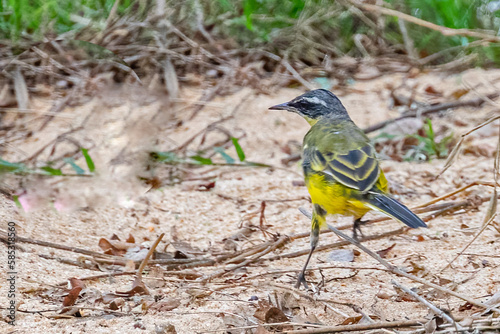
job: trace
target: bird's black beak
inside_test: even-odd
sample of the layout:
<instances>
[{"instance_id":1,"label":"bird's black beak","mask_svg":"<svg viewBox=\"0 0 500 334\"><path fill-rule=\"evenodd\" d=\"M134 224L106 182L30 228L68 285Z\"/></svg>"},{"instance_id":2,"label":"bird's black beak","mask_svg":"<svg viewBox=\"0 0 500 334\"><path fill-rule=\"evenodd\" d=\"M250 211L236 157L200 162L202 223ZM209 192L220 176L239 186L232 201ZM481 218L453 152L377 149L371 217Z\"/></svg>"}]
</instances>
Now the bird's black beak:
<instances>
[{"instance_id":1,"label":"bird's black beak","mask_svg":"<svg viewBox=\"0 0 500 334\"><path fill-rule=\"evenodd\" d=\"M267 108L270 110L285 110L290 111L292 109L288 102L280 104Z\"/></svg>"}]
</instances>

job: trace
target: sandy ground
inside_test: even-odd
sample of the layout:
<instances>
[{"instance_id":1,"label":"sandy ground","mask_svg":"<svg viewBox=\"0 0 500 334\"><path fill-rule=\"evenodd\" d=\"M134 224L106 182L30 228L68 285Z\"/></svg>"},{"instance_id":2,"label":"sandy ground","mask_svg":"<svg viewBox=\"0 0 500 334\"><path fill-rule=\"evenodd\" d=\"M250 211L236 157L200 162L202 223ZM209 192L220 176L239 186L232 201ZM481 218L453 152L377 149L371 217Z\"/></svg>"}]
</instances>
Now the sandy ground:
<instances>
[{"instance_id":1,"label":"sandy ground","mask_svg":"<svg viewBox=\"0 0 500 334\"><path fill-rule=\"evenodd\" d=\"M118 235L122 240L132 233L137 243L149 247L161 232L166 234L157 249L162 251L177 238L207 254L224 251L224 239L236 233L242 224L258 225L261 201L266 201L265 218L266 234L291 235L308 231L309 223L297 209L300 205L310 209L306 187L296 185L302 178L299 163L283 166L280 161L288 155L282 149L290 141L300 141L309 128L303 119L287 112L266 110L269 106L286 101L304 92L298 89L284 89L273 95L252 95L222 127L235 135L245 134L240 143L249 161L263 162L280 168L242 168L232 167L191 169L185 177L194 180L154 190L139 180L137 175L167 177L166 166L154 166L146 170L146 152L150 150L168 151L176 147L211 123L231 114L237 104L253 92L245 88L232 96L215 98L192 121L187 121L191 111L186 105L201 95L202 88L184 88L181 101L169 104L133 91L117 87L90 99L85 104L68 108L41 130L4 148L3 160L14 161L29 157L60 134L77 127L88 117L83 130L67 135L82 146L89 148L96 165L96 176L90 178L74 177L26 177L18 190L26 210L21 210L10 200L3 198L0 210L1 229L5 230L9 221L16 221L19 236L97 251L99 239ZM82 310L83 317L57 317L66 290L54 286L72 277L84 277L104 273L40 257L47 256L81 261L80 254L20 242L16 263L18 273L16 302L19 306L15 328L0 322L0 332L33 333L162 333L161 326L172 324L178 333L225 332L226 326L245 326L260 322L253 316L259 305L253 299L286 302L285 313L296 322L310 321L330 325L341 324L347 317L359 315L353 309L334 302L353 303L378 321L422 319L429 311L418 302L403 300L390 282L395 276L383 271L363 268L376 266L376 262L365 254L356 255L353 263L326 261L330 251L316 252L310 265L357 266L357 270L334 268L311 272L307 279L316 287L323 277L326 282L313 302L291 291L296 279L296 272L263 275L269 272L302 268L305 256L257 263L203 284L154 271L143 280L157 300L176 299L181 305L170 311L142 310L140 297L127 298L121 314L102 312L108 306L88 298L77 301L77 305L98 308ZM479 231L487 209L487 202L477 210L438 218L429 222L429 229L422 229L363 243L376 252L395 244L386 257L390 263L403 267L419 267L418 275L483 302L499 290L500 275L498 254L500 249L498 235L493 228L487 228L467 250L471 255L460 256L451 268L439 272ZM413 207L473 182L493 180L493 155L498 135L498 125L481 129L466 142L469 151L484 149L487 155L464 154L440 179L432 180L444 166L444 160L435 159L428 163L381 161L396 197ZM457 75L435 73L421 74L409 80L402 73L356 83L338 94L355 122L362 128L399 115L397 110L388 108L390 86L397 86L404 82L422 94L429 85L449 96L459 88L474 87L463 100L497 91L500 70L471 70ZM486 104L479 108L461 108L434 116L434 126L447 126L458 136L497 113L496 105ZM439 293L407 279L397 278L405 286L417 288L436 304L460 318L478 310L458 311L465 301ZM86 296L130 289L132 276L86 281ZM44 119L42 114L21 116L12 113L6 116L28 129L37 129ZM300 238L265 256L270 257L308 248L308 238ZM448 199L459 200L492 194L491 187L475 186ZM393 220L366 226L363 230L367 236L399 228L400 224ZM233 243L236 251L267 240L265 233L255 231L248 239ZM0 273L0 305L7 305L6 269ZM53 98L32 100L34 110L49 111ZM75 150L72 144L63 143L57 147L54 157ZM199 191L199 186L208 183L204 176L213 176L216 185L208 191ZM207 276L220 269L221 265L192 269ZM210 132L203 146L223 138L218 132ZM321 245L338 241L331 233L321 236ZM4 185L17 188L20 179L5 178ZM340 224L349 223L351 218L335 217L331 221ZM0 243L3 265L6 260L6 244ZM50 149L40 155L38 161L46 162ZM200 143L198 137L188 148L195 151ZM233 147L226 151L236 158ZM184 120L180 127L171 125ZM4 320L7 311L0 310ZM166 252L174 251L171 244Z\"/></svg>"}]
</instances>

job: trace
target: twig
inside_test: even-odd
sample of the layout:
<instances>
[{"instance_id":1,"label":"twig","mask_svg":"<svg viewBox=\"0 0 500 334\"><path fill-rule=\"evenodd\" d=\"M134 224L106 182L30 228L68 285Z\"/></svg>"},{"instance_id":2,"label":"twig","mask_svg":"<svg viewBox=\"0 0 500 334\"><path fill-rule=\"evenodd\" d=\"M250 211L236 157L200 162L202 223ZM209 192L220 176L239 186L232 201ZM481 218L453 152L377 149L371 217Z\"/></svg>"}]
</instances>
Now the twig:
<instances>
[{"instance_id":1,"label":"twig","mask_svg":"<svg viewBox=\"0 0 500 334\"><path fill-rule=\"evenodd\" d=\"M102 274L89 276L78 278L78 279L83 281L90 280L94 280L119 276L124 276L135 275L137 271L125 271L123 272L113 272ZM57 286L65 286L68 284L68 280L63 281L65 282L61 282L57 284L55 285Z\"/></svg>"},{"instance_id":2,"label":"twig","mask_svg":"<svg viewBox=\"0 0 500 334\"><path fill-rule=\"evenodd\" d=\"M459 153L466 136L467 136L473 132L498 119L500 119L500 116L495 116L476 126L465 133L461 135L459 142L458 142L450 153L447 159L443 168L440 172L435 178L436 179L440 177L453 163L454 161L457 157Z\"/></svg>"},{"instance_id":3,"label":"twig","mask_svg":"<svg viewBox=\"0 0 500 334\"><path fill-rule=\"evenodd\" d=\"M41 153L51 145L52 145L60 141L65 137L71 134L84 129L83 125L82 125L78 127L67 131L59 135L54 139L50 141L45 145L43 146L31 156L19 162L26 163L32 161L38 157Z\"/></svg>"},{"instance_id":4,"label":"twig","mask_svg":"<svg viewBox=\"0 0 500 334\"><path fill-rule=\"evenodd\" d=\"M437 274L441 273L449 267L450 267L452 263L468 249L468 248L479 236L489 225L494 219L497 215L496 212L482 227L480 231L478 231L472 240L470 240L467 244L452 260L448 262L446 266L441 269Z\"/></svg>"},{"instance_id":5,"label":"twig","mask_svg":"<svg viewBox=\"0 0 500 334\"><path fill-rule=\"evenodd\" d=\"M457 293L453 291L433 283L427 281L421 278L411 274L405 272L397 267L390 264L377 254L372 251L366 247L356 240L340 231L335 227L327 223L327 227L340 237L348 241L352 244L359 248L383 265L391 272L397 275L405 277L409 279L420 283L433 288L447 294L451 295L468 302L471 304L478 306L482 308L488 309L491 307L483 303ZM310 219L312 218L312 214L303 208L298 208L304 215ZM496 308L495 312L500 312L500 309Z\"/></svg>"},{"instance_id":6,"label":"twig","mask_svg":"<svg viewBox=\"0 0 500 334\"><path fill-rule=\"evenodd\" d=\"M232 119L241 106L254 94L250 93L241 99L241 100L233 109L229 115L220 119L209 124L204 128L173 150L175 152L183 151L190 144L199 136L213 129L218 125L228 120ZM203 107L203 104L198 104L198 108L199 106ZM199 99L201 100L196 103L198 103L203 99Z\"/></svg>"},{"instance_id":7,"label":"twig","mask_svg":"<svg viewBox=\"0 0 500 334\"><path fill-rule=\"evenodd\" d=\"M418 61L418 56L416 52L415 53L414 43L410 36L409 35L407 30L406 23L404 20L398 20L398 24L403 37L404 44L408 55L411 59L415 61L415 60Z\"/></svg>"},{"instance_id":8,"label":"twig","mask_svg":"<svg viewBox=\"0 0 500 334\"><path fill-rule=\"evenodd\" d=\"M308 267L306 272L310 272L319 270L334 269L341 269L362 270L372 270L388 271L388 269L384 267L367 266L343 265L323 265L325 266ZM303 269L290 269L266 271L262 273L249 276L245 277L244 280L251 280L259 277L266 276L270 276L291 273L298 273Z\"/></svg>"},{"instance_id":9,"label":"twig","mask_svg":"<svg viewBox=\"0 0 500 334\"><path fill-rule=\"evenodd\" d=\"M159 243L165 234L166 233L161 233L160 235L153 244L148 252L146 256L141 263L141 264L137 270L137 279L141 279L142 277L142 272L147 264L150 258L154 252Z\"/></svg>"},{"instance_id":10,"label":"twig","mask_svg":"<svg viewBox=\"0 0 500 334\"><path fill-rule=\"evenodd\" d=\"M377 12L382 14L391 16L395 16L403 20L428 28L439 32L445 36L461 36L477 38L485 40L491 42L500 43L500 37L494 35L476 31L465 29L458 29L450 28L438 25L412 16L395 10L375 5L368 4L359 2L354 0L347 0L352 4L357 7L361 8L368 11Z\"/></svg>"},{"instance_id":11,"label":"twig","mask_svg":"<svg viewBox=\"0 0 500 334\"><path fill-rule=\"evenodd\" d=\"M217 84L217 85L206 91L195 106L188 120L193 120L200 111L205 107L205 103L213 99L226 83L228 75L226 74Z\"/></svg>"},{"instance_id":12,"label":"twig","mask_svg":"<svg viewBox=\"0 0 500 334\"><path fill-rule=\"evenodd\" d=\"M387 125L403 119L420 116L420 117L426 115L438 112L443 110L450 109L467 106L478 107L485 103L485 101L482 97L469 100L465 101L457 101L441 103L436 105L430 106L426 108L420 110L414 111L409 112L401 116L378 123L368 127L363 130L366 133L370 133L383 128ZM492 100L500 95L497 93L493 93L487 96Z\"/></svg>"},{"instance_id":13,"label":"twig","mask_svg":"<svg viewBox=\"0 0 500 334\"><path fill-rule=\"evenodd\" d=\"M425 306L430 309L433 313L439 317L444 319L449 323L455 326L456 329L459 330L463 328L458 324L449 316L443 311L410 289L402 285L398 282L395 280L391 280L391 282L395 287L400 289L402 290L416 299Z\"/></svg>"},{"instance_id":14,"label":"twig","mask_svg":"<svg viewBox=\"0 0 500 334\"><path fill-rule=\"evenodd\" d=\"M22 243L26 243L38 245L40 246L53 248L73 252L78 253L95 257L100 258L107 258L111 260L117 259L117 257L110 255L88 250L64 245L39 240L17 236L15 241ZM5 231L0 230L0 238L2 242L6 235Z\"/></svg>"},{"instance_id":15,"label":"twig","mask_svg":"<svg viewBox=\"0 0 500 334\"><path fill-rule=\"evenodd\" d=\"M126 271L122 272L113 272L102 274L83 277L78 278L83 281L88 280L94 280L113 277L122 276L136 275L138 271ZM162 271L162 274L167 275L180 276L181 278L186 277L201 277L201 274L191 271ZM66 281L56 284L56 286L63 286L67 285L68 281ZM143 279L152 279L152 277L143 277ZM163 281L166 278L162 278Z\"/></svg>"},{"instance_id":16,"label":"twig","mask_svg":"<svg viewBox=\"0 0 500 334\"><path fill-rule=\"evenodd\" d=\"M425 207L435 203L452 196L465 190L473 186L481 185L482 186L488 186L495 187L494 183L485 181L474 181L460 188L446 194L438 197L432 200L422 204L412 208L412 209Z\"/></svg>"},{"instance_id":17,"label":"twig","mask_svg":"<svg viewBox=\"0 0 500 334\"><path fill-rule=\"evenodd\" d=\"M49 260L54 260L59 262L65 264L76 266L84 269L91 270L99 270L95 264L91 265L88 264L83 261L81 261L57 257L46 254L38 254L39 257Z\"/></svg>"},{"instance_id":18,"label":"twig","mask_svg":"<svg viewBox=\"0 0 500 334\"><path fill-rule=\"evenodd\" d=\"M423 319L421 320L406 320L390 322L379 322L367 324L344 325L336 326L326 326L322 328L314 328L308 329L287 331L288 334L314 334L333 333L337 332L360 331L364 331L376 329L393 328L403 328L417 326L422 326L423 322L424 323L428 321Z\"/></svg>"},{"instance_id":19,"label":"twig","mask_svg":"<svg viewBox=\"0 0 500 334\"><path fill-rule=\"evenodd\" d=\"M282 62L282 63L287 70L291 73L293 77L305 87L310 90L312 90L316 88L310 83L301 76L300 75L290 64L288 61L283 59Z\"/></svg>"},{"instance_id":20,"label":"twig","mask_svg":"<svg viewBox=\"0 0 500 334\"><path fill-rule=\"evenodd\" d=\"M285 244L289 238L286 236L280 236L279 239L270 244L267 248L244 261L236 265L230 265L218 270L215 272L201 279L202 283L218 277L222 276L227 273L238 269L246 266L252 263L259 261L261 257L271 252Z\"/></svg>"}]
</instances>

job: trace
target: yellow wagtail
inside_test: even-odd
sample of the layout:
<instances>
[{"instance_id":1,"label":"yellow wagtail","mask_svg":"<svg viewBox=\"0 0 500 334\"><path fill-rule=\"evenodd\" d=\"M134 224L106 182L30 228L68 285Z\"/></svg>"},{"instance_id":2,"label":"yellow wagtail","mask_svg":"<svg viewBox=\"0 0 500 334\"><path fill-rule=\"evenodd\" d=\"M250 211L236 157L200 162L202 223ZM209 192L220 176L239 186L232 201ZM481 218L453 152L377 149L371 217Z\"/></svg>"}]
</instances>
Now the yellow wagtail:
<instances>
[{"instance_id":1,"label":"yellow wagtail","mask_svg":"<svg viewBox=\"0 0 500 334\"><path fill-rule=\"evenodd\" d=\"M354 217L354 226L353 233L355 239L363 221L360 219L370 210L377 210L413 228L428 227L425 223L405 206L388 195L388 184L376 157L376 153L369 139L359 127L354 124L340 100L332 92L322 89L317 89L303 94L288 102L271 107L272 110L285 110L296 113L303 117L311 126L303 141L302 163L306 185L310 194L313 206L311 233L311 249L303 269L299 275L296 287L299 288L302 283L308 289L305 279L305 271L319 239L319 229L326 226L326 216L336 214Z\"/></svg>"}]
</instances>

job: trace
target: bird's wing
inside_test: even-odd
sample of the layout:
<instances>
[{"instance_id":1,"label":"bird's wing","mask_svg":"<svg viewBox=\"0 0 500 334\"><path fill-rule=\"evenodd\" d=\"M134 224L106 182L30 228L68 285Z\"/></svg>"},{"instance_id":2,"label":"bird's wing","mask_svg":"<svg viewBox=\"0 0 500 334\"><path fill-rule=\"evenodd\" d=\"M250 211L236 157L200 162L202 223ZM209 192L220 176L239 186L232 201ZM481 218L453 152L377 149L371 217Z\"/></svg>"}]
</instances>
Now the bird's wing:
<instances>
[{"instance_id":1,"label":"bird's wing","mask_svg":"<svg viewBox=\"0 0 500 334\"><path fill-rule=\"evenodd\" d=\"M364 192L370 190L377 181L380 174L380 168L376 157L375 156L375 151L371 145L368 144L358 149L354 149L344 154L340 154L332 152L323 152L316 147L310 156L311 169L317 172L322 172L331 175L339 182L347 186Z\"/></svg>"},{"instance_id":2,"label":"bird's wing","mask_svg":"<svg viewBox=\"0 0 500 334\"><path fill-rule=\"evenodd\" d=\"M330 127L325 131L325 126L311 135L309 140L306 138L304 150L304 159L310 166L313 171L330 175L337 181L348 187L356 189L362 192L368 191L376 184L380 174L380 168L375 153L375 149L371 145L369 140L359 128L350 128L343 127L335 129Z\"/></svg>"}]
</instances>

